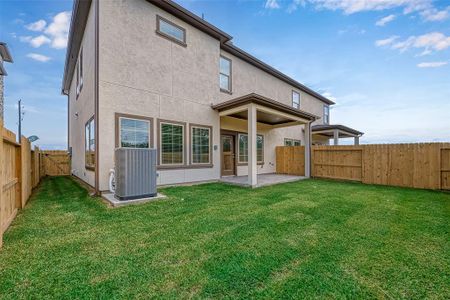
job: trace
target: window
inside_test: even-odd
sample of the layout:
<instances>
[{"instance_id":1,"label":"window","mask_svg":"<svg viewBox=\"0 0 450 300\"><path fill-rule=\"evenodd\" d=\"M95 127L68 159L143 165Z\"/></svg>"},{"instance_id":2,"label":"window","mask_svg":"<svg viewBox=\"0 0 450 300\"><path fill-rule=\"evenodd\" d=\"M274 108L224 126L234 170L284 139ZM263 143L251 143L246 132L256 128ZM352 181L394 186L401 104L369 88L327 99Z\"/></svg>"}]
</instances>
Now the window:
<instances>
[{"instance_id":1,"label":"window","mask_svg":"<svg viewBox=\"0 0 450 300\"><path fill-rule=\"evenodd\" d=\"M76 67L76 95L78 96L80 93L82 89L83 85L83 48L81 48L77 66Z\"/></svg>"},{"instance_id":2,"label":"window","mask_svg":"<svg viewBox=\"0 0 450 300\"><path fill-rule=\"evenodd\" d=\"M94 169L95 167L95 128L94 117L93 117L86 123L85 128L85 165L87 169Z\"/></svg>"},{"instance_id":3,"label":"window","mask_svg":"<svg viewBox=\"0 0 450 300\"><path fill-rule=\"evenodd\" d=\"M323 115L324 124L329 124L330 120L329 111L329 107L328 105L324 105L323 109L323 113L324 117Z\"/></svg>"},{"instance_id":4,"label":"window","mask_svg":"<svg viewBox=\"0 0 450 300\"><path fill-rule=\"evenodd\" d=\"M184 124L164 122L161 121L159 131L160 129L160 165L180 165L184 164L184 147L185 139L184 141L185 126Z\"/></svg>"},{"instance_id":5,"label":"window","mask_svg":"<svg viewBox=\"0 0 450 300\"><path fill-rule=\"evenodd\" d=\"M211 128L207 127L192 125L191 128L191 164L211 164Z\"/></svg>"},{"instance_id":6,"label":"window","mask_svg":"<svg viewBox=\"0 0 450 300\"><path fill-rule=\"evenodd\" d=\"M183 28L166 19L162 18L161 16L157 16L157 28L156 32L160 35L169 39L183 46L186 46L186 30Z\"/></svg>"},{"instance_id":7,"label":"window","mask_svg":"<svg viewBox=\"0 0 450 300\"><path fill-rule=\"evenodd\" d=\"M239 142L238 157L238 162L241 163L247 163L248 161L248 135L246 134L239 134L238 137ZM264 161L264 139L262 135L257 135L257 162L260 163Z\"/></svg>"},{"instance_id":8,"label":"window","mask_svg":"<svg viewBox=\"0 0 450 300\"><path fill-rule=\"evenodd\" d=\"M231 60L222 56L220 58L220 72L219 76L220 90L226 92L231 92Z\"/></svg>"},{"instance_id":9,"label":"window","mask_svg":"<svg viewBox=\"0 0 450 300\"><path fill-rule=\"evenodd\" d=\"M130 148L150 148L151 128L151 121L147 119L134 118L124 117L119 117L119 147Z\"/></svg>"},{"instance_id":10,"label":"window","mask_svg":"<svg viewBox=\"0 0 450 300\"><path fill-rule=\"evenodd\" d=\"M300 140L292 139L285 138L284 141L284 145L287 146L301 146L301 142Z\"/></svg>"},{"instance_id":11,"label":"window","mask_svg":"<svg viewBox=\"0 0 450 300\"><path fill-rule=\"evenodd\" d=\"M297 92L296 91L292 91L292 106L297 109L300 109L300 94Z\"/></svg>"}]
</instances>

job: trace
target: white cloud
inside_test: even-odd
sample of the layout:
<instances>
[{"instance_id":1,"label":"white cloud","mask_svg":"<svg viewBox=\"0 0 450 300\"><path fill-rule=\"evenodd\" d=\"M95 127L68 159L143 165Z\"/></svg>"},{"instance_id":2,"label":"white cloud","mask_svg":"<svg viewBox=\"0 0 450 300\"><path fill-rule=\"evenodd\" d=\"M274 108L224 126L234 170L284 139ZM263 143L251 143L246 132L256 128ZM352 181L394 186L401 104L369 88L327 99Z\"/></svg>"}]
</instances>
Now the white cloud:
<instances>
[{"instance_id":1,"label":"white cloud","mask_svg":"<svg viewBox=\"0 0 450 300\"><path fill-rule=\"evenodd\" d=\"M31 53L27 54L27 56L28 57L34 60L41 62L47 62L52 59L51 58L47 56L35 53Z\"/></svg>"},{"instance_id":2,"label":"white cloud","mask_svg":"<svg viewBox=\"0 0 450 300\"><path fill-rule=\"evenodd\" d=\"M51 38L51 47L58 49L62 49L66 48L67 44L69 30L71 14L68 10L63 12L59 13L53 17L52 23L50 23L44 32Z\"/></svg>"},{"instance_id":3,"label":"white cloud","mask_svg":"<svg viewBox=\"0 0 450 300\"><path fill-rule=\"evenodd\" d=\"M443 61L439 61L437 62L424 62L417 64L417 67L422 68L437 68L448 64L448 62Z\"/></svg>"},{"instance_id":4,"label":"white cloud","mask_svg":"<svg viewBox=\"0 0 450 300\"><path fill-rule=\"evenodd\" d=\"M442 21L448 19L450 16L450 6L443 10L440 11L435 8L426 9L420 13L424 20L429 21Z\"/></svg>"},{"instance_id":5,"label":"white cloud","mask_svg":"<svg viewBox=\"0 0 450 300\"><path fill-rule=\"evenodd\" d=\"M28 30L35 31L42 31L45 27L47 23L46 22L46 21L41 19L33 23L31 23L25 26Z\"/></svg>"},{"instance_id":6,"label":"white cloud","mask_svg":"<svg viewBox=\"0 0 450 300\"><path fill-rule=\"evenodd\" d=\"M411 48L423 48L426 50L422 53L430 54L432 50L437 51L441 51L446 49L450 47L450 36L447 36L442 33L438 32L434 32L426 34L417 37L412 35L405 40L394 44L392 46L393 49L397 49L403 52Z\"/></svg>"},{"instance_id":7,"label":"white cloud","mask_svg":"<svg viewBox=\"0 0 450 300\"><path fill-rule=\"evenodd\" d=\"M265 7L267 9L276 9L280 8L280 6L277 0L266 0Z\"/></svg>"},{"instance_id":8,"label":"white cloud","mask_svg":"<svg viewBox=\"0 0 450 300\"><path fill-rule=\"evenodd\" d=\"M28 42L33 38L30 36L20 36L19 39L21 42Z\"/></svg>"},{"instance_id":9,"label":"white cloud","mask_svg":"<svg viewBox=\"0 0 450 300\"><path fill-rule=\"evenodd\" d=\"M388 37L390 38L375 41L375 45L379 47L391 45L391 44L400 37L396 36L390 36L392 37Z\"/></svg>"},{"instance_id":10,"label":"white cloud","mask_svg":"<svg viewBox=\"0 0 450 300\"><path fill-rule=\"evenodd\" d=\"M378 26L384 26L388 23L393 21L396 17L396 16L392 14L382 18L375 23L377 27Z\"/></svg>"},{"instance_id":11,"label":"white cloud","mask_svg":"<svg viewBox=\"0 0 450 300\"><path fill-rule=\"evenodd\" d=\"M318 9L339 10L343 11L346 15L367 11L380 11L397 8L403 8L403 14L409 14L418 12L423 19L427 21L439 21L447 19L450 15L450 8L440 11L433 6L433 0L291 0L291 4L289 5L287 10L289 13L294 11L298 8L299 4L305 5L305 3L309 3ZM272 0L267 0L266 5L270 1Z\"/></svg>"},{"instance_id":12,"label":"white cloud","mask_svg":"<svg viewBox=\"0 0 450 300\"><path fill-rule=\"evenodd\" d=\"M40 35L38 36L33 38L29 40L30 45L35 48L38 48L43 45L46 44L50 43L52 41L49 38L44 35Z\"/></svg>"}]
</instances>

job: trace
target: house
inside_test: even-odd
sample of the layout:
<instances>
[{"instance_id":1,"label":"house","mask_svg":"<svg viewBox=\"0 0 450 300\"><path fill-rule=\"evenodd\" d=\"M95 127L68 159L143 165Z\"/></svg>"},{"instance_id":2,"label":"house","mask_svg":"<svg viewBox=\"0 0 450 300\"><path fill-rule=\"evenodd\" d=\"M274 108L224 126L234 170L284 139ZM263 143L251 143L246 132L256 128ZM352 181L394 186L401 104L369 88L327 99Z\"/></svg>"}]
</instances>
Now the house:
<instances>
[{"instance_id":1,"label":"house","mask_svg":"<svg viewBox=\"0 0 450 300\"><path fill-rule=\"evenodd\" d=\"M250 186L257 186L257 174L272 173L276 170L275 146L287 144L306 145L306 177L310 174L309 154L312 126L329 124L329 108L334 102L287 76L234 45L231 36L190 12L172 1L153 0L81 1L75 0L69 37L62 91L68 98L68 136L72 162L72 173L101 192L108 189L109 172L114 166L114 148L119 147L155 147L158 151L158 185L217 180L225 176L248 175ZM320 141L326 143L326 138L320 137Z\"/></svg>"},{"instance_id":2,"label":"house","mask_svg":"<svg viewBox=\"0 0 450 300\"><path fill-rule=\"evenodd\" d=\"M7 44L3 42L0 42L0 118L1 122L3 122L4 116L4 76L7 76L7 73L3 65L3 62L8 62L12 63L13 61L12 57L9 51Z\"/></svg>"}]
</instances>

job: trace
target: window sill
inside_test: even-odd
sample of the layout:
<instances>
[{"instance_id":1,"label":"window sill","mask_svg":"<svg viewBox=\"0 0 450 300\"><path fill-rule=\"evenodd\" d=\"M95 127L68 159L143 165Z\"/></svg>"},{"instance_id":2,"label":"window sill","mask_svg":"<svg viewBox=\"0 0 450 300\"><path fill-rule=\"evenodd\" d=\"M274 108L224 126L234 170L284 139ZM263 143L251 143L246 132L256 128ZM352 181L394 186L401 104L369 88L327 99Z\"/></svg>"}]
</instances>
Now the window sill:
<instances>
[{"instance_id":1,"label":"window sill","mask_svg":"<svg viewBox=\"0 0 450 300\"><path fill-rule=\"evenodd\" d=\"M172 170L189 169L195 169L208 168L212 168L215 166L212 164L203 164L205 165L199 164L195 164L197 165L172 165L174 166L168 165L158 165L157 168L159 170Z\"/></svg>"},{"instance_id":2,"label":"window sill","mask_svg":"<svg viewBox=\"0 0 450 300\"><path fill-rule=\"evenodd\" d=\"M220 89L220 92L225 93L231 95L232 95L232 91L227 90L223 89Z\"/></svg>"},{"instance_id":3,"label":"window sill","mask_svg":"<svg viewBox=\"0 0 450 300\"><path fill-rule=\"evenodd\" d=\"M176 39L160 31L156 30L155 29L156 34L160 35L162 37L179 45L183 47L187 47L187 46L186 42L183 42Z\"/></svg>"},{"instance_id":4,"label":"window sill","mask_svg":"<svg viewBox=\"0 0 450 300\"><path fill-rule=\"evenodd\" d=\"M237 166L248 166L248 163L237 163ZM266 163L262 162L257 162L257 165L263 165Z\"/></svg>"}]
</instances>

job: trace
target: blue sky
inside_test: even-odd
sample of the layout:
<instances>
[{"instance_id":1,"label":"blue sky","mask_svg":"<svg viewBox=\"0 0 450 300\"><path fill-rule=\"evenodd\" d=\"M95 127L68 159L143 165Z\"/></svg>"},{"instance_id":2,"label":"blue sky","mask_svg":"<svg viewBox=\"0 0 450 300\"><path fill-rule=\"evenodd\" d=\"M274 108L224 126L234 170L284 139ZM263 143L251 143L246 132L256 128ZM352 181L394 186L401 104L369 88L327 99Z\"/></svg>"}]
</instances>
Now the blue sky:
<instances>
[{"instance_id":1,"label":"blue sky","mask_svg":"<svg viewBox=\"0 0 450 300\"><path fill-rule=\"evenodd\" d=\"M365 132L362 142L369 143L434 141L450 141L450 1L412 0L282 0L247 0L227 1L179 0L177 2L233 36L235 44L283 72L332 99L337 103L331 110L331 122L346 125ZM0 40L8 43L15 63L5 65L9 74L6 78L6 108L5 121L8 128L15 129L17 120L16 100L22 98L25 108L24 127L23 131L25 135L37 134L41 139L36 143L46 148L62 148L66 146L67 127L66 97L60 95L60 89L65 57L65 48L72 1L0 1Z\"/></svg>"}]
</instances>

